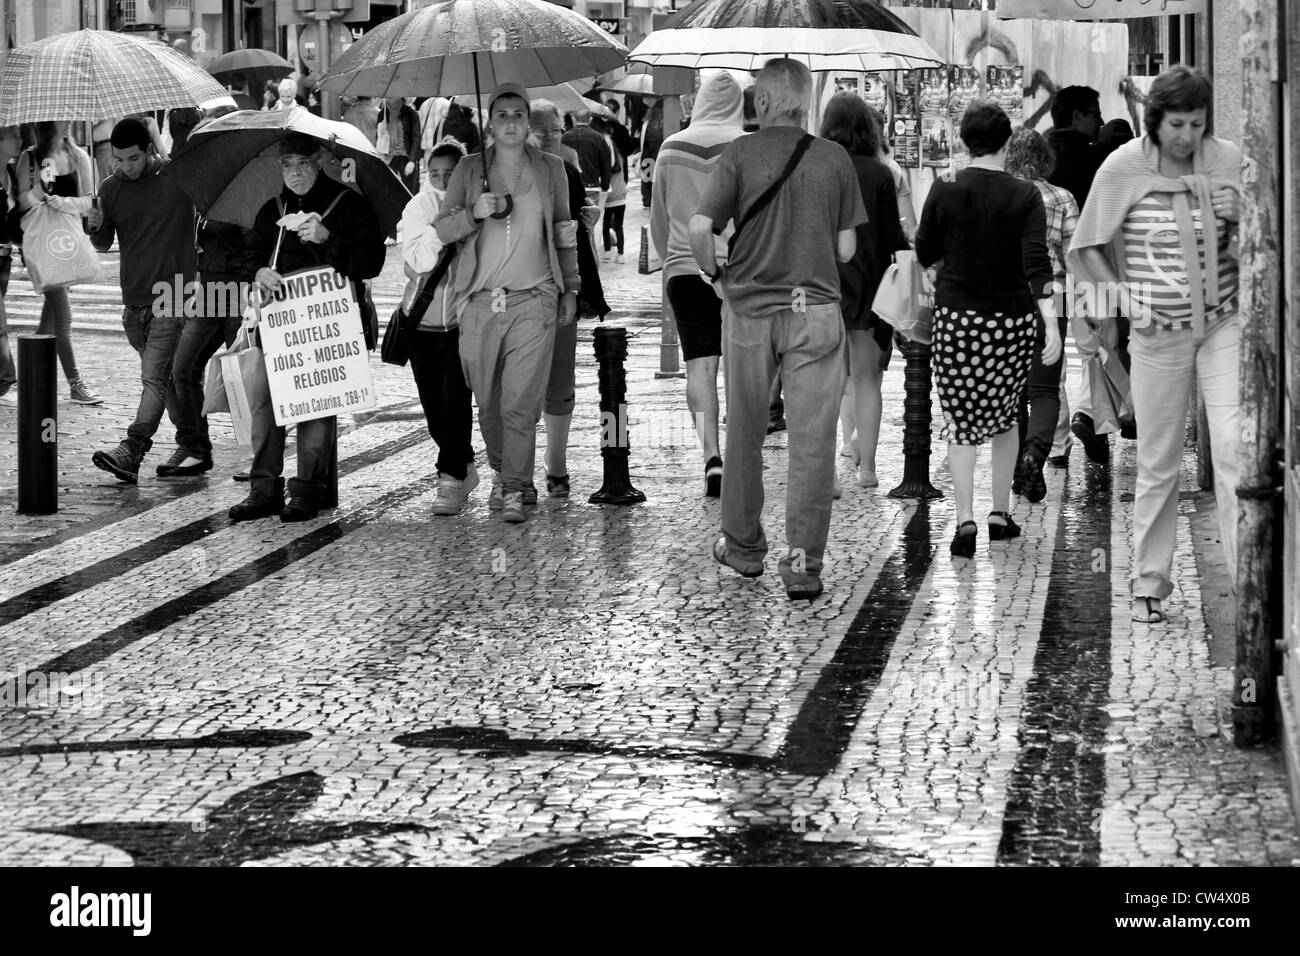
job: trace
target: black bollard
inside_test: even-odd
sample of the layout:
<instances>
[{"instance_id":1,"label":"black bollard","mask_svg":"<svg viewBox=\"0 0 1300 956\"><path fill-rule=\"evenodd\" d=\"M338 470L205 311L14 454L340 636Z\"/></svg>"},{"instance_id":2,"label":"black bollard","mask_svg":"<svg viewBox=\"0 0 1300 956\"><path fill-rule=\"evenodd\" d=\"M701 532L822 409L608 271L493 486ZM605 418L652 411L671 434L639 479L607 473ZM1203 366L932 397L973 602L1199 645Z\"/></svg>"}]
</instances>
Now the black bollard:
<instances>
[{"instance_id":1,"label":"black bollard","mask_svg":"<svg viewBox=\"0 0 1300 956\"><path fill-rule=\"evenodd\" d=\"M906 358L905 371L904 438L903 445L905 467L902 484L888 492L889 497L926 499L943 497L943 493L931 484L929 474L931 427L931 347L927 344L908 341L899 347Z\"/></svg>"},{"instance_id":2,"label":"black bollard","mask_svg":"<svg viewBox=\"0 0 1300 956\"><path fill-rule=\"evenodd\" d=\"M602 427L601 452L603 460L604 479L601 489L589 498L589 503L627 505L646 501L645 494L631 486L629 472L630 448L626 388L625 361L627 354L627 334L625 329L602 326L594 331L594 347L598 365L598 378Z\"/></svg>"},{"instance_id":3,"label":"black bollard","mask_svg":"<svg viewBox=\"0 0 1300 956\"><path fill-rule=\"evenodd\" d=\"M58 484L56 342L54 335L18 334L18 514L52 514L58 511Z\"/></svg>"}]
</instances>

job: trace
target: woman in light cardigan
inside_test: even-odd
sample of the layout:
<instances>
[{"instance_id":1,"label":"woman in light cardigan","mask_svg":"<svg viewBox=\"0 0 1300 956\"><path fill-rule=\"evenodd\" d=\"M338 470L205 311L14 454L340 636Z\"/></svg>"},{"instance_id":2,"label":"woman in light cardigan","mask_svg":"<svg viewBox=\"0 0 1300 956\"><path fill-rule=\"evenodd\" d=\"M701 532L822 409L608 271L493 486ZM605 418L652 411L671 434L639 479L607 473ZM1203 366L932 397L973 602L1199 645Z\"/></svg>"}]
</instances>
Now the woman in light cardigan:
<instances>
[{"instance_id":1,"label":"woman in light cardigan","mask_svg":"<svg viewBox=\"0 0 1300 956\"><path fill-rule=\"evenodd\" d=\"M1149 91L1144 120L1146 135L1121 147L1104 162L1096 177L1071 244L1070 259L1078 274L1098 284L1093 291L1116 290L1119 306L1131 320L1132 393L1138 432L1134 515L1133 620L1150 624L1164 621L1161 601L1173 592L1171 573L1178 514L1178 484L1193 372L1206 405L1223 547L1235 588L1237 454L1240 437L1238 374L1239 317L1237 311L1238 273L1232 239L1238 217L1242 156L1238 147L1210 135L1211 83L1202 72L1179 64L1158 76ZM1205 221L1212 216L1216 232L1207 256Z\"/></svg>"}]
</instances>

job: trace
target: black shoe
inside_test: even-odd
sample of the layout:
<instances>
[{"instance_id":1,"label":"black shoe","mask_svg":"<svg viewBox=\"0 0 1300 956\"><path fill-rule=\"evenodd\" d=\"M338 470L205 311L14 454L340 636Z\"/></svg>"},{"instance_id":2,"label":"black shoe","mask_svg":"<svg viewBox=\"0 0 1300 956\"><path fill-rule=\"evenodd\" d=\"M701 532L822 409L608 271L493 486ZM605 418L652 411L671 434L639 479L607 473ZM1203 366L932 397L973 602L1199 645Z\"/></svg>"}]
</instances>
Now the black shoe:
<instances>
[{"instance_id":1,"label":"black shoe","mask_svg":"<svg viewBox=\"0 0 1300 956\"><path fill-rule=\"evenodd\" d=\"M1064 468L1068 467L1069 461L1069 455L1059 455L1057 456L1052 456L1048 459L1048 463L1055 468Z\"/></svg>"},{"instance_id":2,"label":"black shoe","mask_svg":"<svg viewBox=\"0 0 1300 956\"><path fill-rule=\"evenodd\" d=\"M1130 418L1121 422L1120 433L1121 437L1131 441L1136 440L1137 435L1136 428L1136 424L1134 419Z\"/></svg>"},{"instance_id":3,"label":"black shoe","mask_svg":"<svg viewBox=\"0 0 1300 956\"><path fill-rule=\"evenodd\" d=\"M284 505L283 495L266 496L253 492L244 501L231 507L228 513L231 520L235 522L254 520L271 517L280 513Z\"/></svg>"},{"instance_id":4,"label":"black shoe","mask_svg":"<svg viewBox=\"0 0 1300 956\"><path fill-rule=\"evenodd\" d=\"M783 416L774 420L770 420L768 425L766 434L769 435L787 430L787 425Z\"/></svg>"},{"instance_id":5,"label":"black shoe","mask_svg":"<svg viewBox=\"0 0 1300 956\"><path fill-rule=\"evenodd\" d=\"M111 452L98 451L92 454L92 462L95 466L112 474L120 480L132 484L137 484L140 459L129 450L125 444L121 444Z\"/></svg>"},{"instance_id":6,"label":"black shoe","mask_svg":"<svg viewBox=\"0 0 1300 956\"><path fill-rule=\"evenodd\" d=\"M1042 460L1033 452L1027 452L1021 457L1020 470L1022 481L1022 493L1027 500L1034 503L1040 502L1045 498L1047 490L1042 470L1043 466Z\"/></svg>"},{"instance_id":7,"label":"black shoe","mask_svg":"<svg viewBox=\"0 0 1300 956\"><path fill-rule=\"evenodd\" d=\"M1022 495L1024 484L1022 459L1018 460L1015 467L1011 489L1012 493L1016 495Z\"/></svg>"},{"instance_id":8,"label":"black shoe","mask_svg":"<svg viewBox=\"0 0 1300 956\"><path fill-rule=\"evenodd\" d=\"M706 482L706 497L715 498L720 498L723 467L722 459L714 455L706 464L705 474Z\"/></svg>"},{"instance_id":9,"label":"black shoe","mask_svg":"<svg viewBox=\"0 0 1300 956\"><path fill-rule=\"evenodd\" d=\"M950 546L950 551L953 556L970 558L974 556L977 536L977 525L972 521L967 521L960 524Z\"/></svg>"},{"instance_id":10,"label":"black shoe","mask_svg":"<svg viewBox=\"0 0 1300 956\"><path fill-rule=\"evenodd\" d=\"M317 517L318 511L306 497L292 496L287 499L279 512L281 521L286 523L308 521Z\"/></svg>"},{"instance_id":11,"label":"black shoe","mask_svg":"<svg viewBox=\"0 0 1300 956\"><path fill-rule=\"evenodd\" d=\"M999 524L989 521L988 526L990 540L1003 540L1021 536L1021 529L1007 512L989 512L989 518L1000 517L1004 519L1005 524Z\"/></svg>"},{"instance_id":12,"label":"black shoe","mask_svg":"<svg viewBox=\"0 0 1300 956\"><path fill-rule=\"evenodd\" d=\"M1095 433L1093 421L1090 416L1080 413L1075 413L1072 418L1071 425L1071 432L1082 442L1087 457L1095 463L1106 465L1109 461L1109 442L1105 436L1100 436Z\"/></svg>"}]
</instances>

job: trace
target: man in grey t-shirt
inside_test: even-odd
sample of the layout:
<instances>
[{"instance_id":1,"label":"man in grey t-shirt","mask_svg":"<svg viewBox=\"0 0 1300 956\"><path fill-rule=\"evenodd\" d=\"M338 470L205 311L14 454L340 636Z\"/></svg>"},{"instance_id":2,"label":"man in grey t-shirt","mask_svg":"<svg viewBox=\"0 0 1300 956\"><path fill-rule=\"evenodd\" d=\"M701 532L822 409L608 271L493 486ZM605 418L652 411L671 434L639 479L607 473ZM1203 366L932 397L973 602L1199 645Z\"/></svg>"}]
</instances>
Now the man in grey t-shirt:
<instances>
[{"instance_id":1,"label":"man in grey t-shirt","mask_svg":"<svg viewBox=\"0 0 1300 956\"><path fill-rule=\"evenodd\" d=\"M768 423L769 388L779 369L784 386L789 437L789 472L785 532L790 552L778 565L790 599L814 599L822 593L821 568L829 528L836 449L834 430L845 379L844 334L836 261L849 262L855 251L855 227L867 220L853 163L840 145L816 138L771 202L743 226L725 268L715 262L713 235L734 218L739 225L755 202L782 174L803 135L810 101L811 75L804 65L782 58L768 63L757 76L755 102L761 130L735 140L723 154L690 225L691 248L703 275L723 297L723 345L727 398L727 430L722 495L722 537L714 544L714 558L748 577L761 575L768 544L760 520L763 501L762 446Z\"/></svg>"}]
</instances>

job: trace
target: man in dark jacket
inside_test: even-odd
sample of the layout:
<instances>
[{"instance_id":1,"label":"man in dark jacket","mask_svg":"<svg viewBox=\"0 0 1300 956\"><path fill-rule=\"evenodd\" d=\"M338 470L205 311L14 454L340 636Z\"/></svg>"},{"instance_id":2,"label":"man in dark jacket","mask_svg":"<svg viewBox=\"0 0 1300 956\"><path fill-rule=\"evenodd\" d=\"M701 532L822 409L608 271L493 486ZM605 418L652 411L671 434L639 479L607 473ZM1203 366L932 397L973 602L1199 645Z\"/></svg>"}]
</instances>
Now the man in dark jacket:
<instances>
[{"instance_id":1,"label":"man in dark jacket","mask_svg":"<svg viewBox=\"0 0 1300 956\"><path fill-rule=\"evenodd\" d=\"M264 204L256 217L250 238L253 263L258 267L252 277L266 299L280 288L283 274L328 265L352 281L354 290L381 271L385 256L384 238L370 206L362 196L320 173L319 143L311 137L289 132L279 145L280 164L285 186L280 195ZM257 519L279 513L283 522L313 519L324 503L337 424L334 416L302 421L297 424L298 475L288 482L288 501L284 500L285 483L282 478L285 428L276 425L268 390L257 399L252 409L254 456L251 469L251 490L247 499L229 510L234 521ZM284 215L298 213L316 213L294 229L278 225Z\"/></svg>"},{"instance_id":2,"label":"man in dark jacket","mask_svg":"<svg viewBox=\"0 0 1300 956\"><path fill-rule=\"evenodd\" d=\"M10 197L16 195L17 190L10 163L22 152L22 141L18 126L0 127L0 403L14 403L16 399L11 390L16 381L16 369L9 340L3 299L7 292L14 248L13 244L18 237L11 233L11 207L16 208L15 201Z\"/></svg>"},{"instance_id":3,"label":"man in dark jacket","mask_svg":"<svg viewBox=\"0 0 1300 956\"><path fill-rule=\"evenodd\" d=\"M160 174L167 163L156 155L149 130L140 119L126 118L115 124L110 140L117 171L103 182L99 191L99 204L88 215L92 243L99 252L107 252L116 237L120 245L123 322L129 342L141 357L142 393L136 416L124 439L115 450L94 452L91 462L125 482L136 484L139 467L166 410L177 431L177 450L159 471L162 476L196 475L211 468L211 458L196 454L185 444L196 428L176 399L172 378L172 365L183 322L186 290L195 279L194 206L173 180Z\"/></svg>"},{"instance_id":4,"label":"man in dark jacket","mask_svg":"<svg viewBox=\"0 0 1300 956\"><path fill-rule=\"evenodd\" d=\"M586 109L579 109L572 114L574 127L563 135L562 143L578 152L584 186L589 189L599 188L602 192L608 190L612 174L612 167L609 150L604 137L590 127L591 111Z\"/></svg>"},{"instance_id":5,"label":"man in dark jacket","mask_svg":"<svg viewBox=\"0 0 1300 956\"><path fill-rule=\"evenodd\" d=\"M1055 155L1056 161L1052 174L1046 178L1049 183L1067 189L1073 195L1080 210L1084 205L1095 175L1107 153L1095 144L1102 122L1098 91L1084 86L1069 86L1058 91L1051 107L1053 129L1044 134Z\"/></svg>"}]
</instances>

